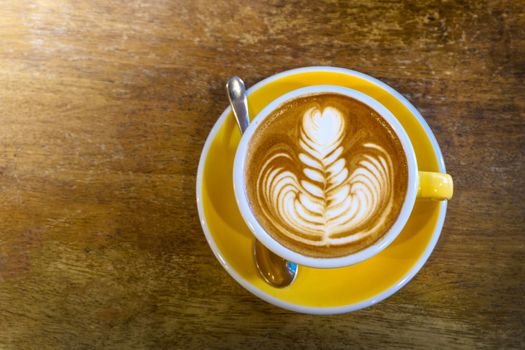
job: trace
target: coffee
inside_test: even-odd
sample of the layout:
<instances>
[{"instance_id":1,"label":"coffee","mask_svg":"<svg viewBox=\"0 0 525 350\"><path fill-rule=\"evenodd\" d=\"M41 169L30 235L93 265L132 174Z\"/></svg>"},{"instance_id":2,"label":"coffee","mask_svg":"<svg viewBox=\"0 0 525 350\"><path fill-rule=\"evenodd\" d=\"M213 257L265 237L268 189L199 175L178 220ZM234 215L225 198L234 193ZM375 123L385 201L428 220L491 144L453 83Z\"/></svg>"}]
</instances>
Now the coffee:
<instances>
[{"instance_id":1,"label":"coffee","mask_svg":"<svg viewBox=\"0 0 525 350\"><path fill-rule=\"evenodd\" d=\"M389 231L399 215L407 191L408 173L407 161L401 142L389 124L372 108L350 97L334 93L320 93L288 101L272 112L258 127L249 143L246 159L245 176L246 190L250 208L265 231L284 246L303 255L320 258L333 258L352 254L373 244Z\"/></svg>"}]
</instances>

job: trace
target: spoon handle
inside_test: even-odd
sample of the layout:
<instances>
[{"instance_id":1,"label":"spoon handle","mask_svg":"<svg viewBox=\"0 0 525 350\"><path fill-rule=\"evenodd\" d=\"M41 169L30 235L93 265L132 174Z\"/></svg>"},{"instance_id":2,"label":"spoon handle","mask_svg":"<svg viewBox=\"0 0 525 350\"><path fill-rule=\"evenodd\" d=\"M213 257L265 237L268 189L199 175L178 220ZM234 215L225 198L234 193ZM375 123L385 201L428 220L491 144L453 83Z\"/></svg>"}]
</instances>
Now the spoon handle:
<instances>
[{"instance_id":1,"label":"spoon handle","mask_svg":"<svg viewBox=\"0 0 525 350\"><path fill-rule=\"evenodd\" d=\"M244 133L247 128L249 124L249 119L248 106L245 86L243 81L237 76L232 76L228 81L226 85L229 100L233 110L234 115L241 130L241 133Z\"/></svg>"}]
</instances>

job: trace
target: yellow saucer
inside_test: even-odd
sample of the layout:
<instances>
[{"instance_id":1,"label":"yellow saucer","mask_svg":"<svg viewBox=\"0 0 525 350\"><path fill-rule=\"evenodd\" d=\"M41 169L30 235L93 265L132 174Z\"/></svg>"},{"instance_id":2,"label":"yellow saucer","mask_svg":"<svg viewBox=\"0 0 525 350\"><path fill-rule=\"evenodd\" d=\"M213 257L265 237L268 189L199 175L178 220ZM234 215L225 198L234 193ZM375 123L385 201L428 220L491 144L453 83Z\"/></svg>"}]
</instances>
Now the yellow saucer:
<instances>
[{"instance_id":1,"label":"yellow saucer","mask_svg":"<svg viewBox=\"0 0 525 350\"><path fill-rule=\"evenodd\" d=\"M279 289L271 287L260 278L253 262L252 247L254 238L239 213L233 191L232 169L235 152L241 136L230 109L227 108L210 132L201 155L197 178L197 201L200 220L207 240L216 257L231 276L244 287L254 294L270 303L293 311L318 314L328 314L349 312L375 304L396 292L418 272L430 255L440 235L446 212L447 202L417 200L409 221L398 237L390 246L374 257L361 263L348 267L333 269L318 269L300 266L299 273L294 283L286 288ZM306 67L292 70L275 75L260 82L248 90L250 115L254 116L266 105L281 95L302 87L314 85L337 85L351 88L367 94L379 101L395 115L404 127L415 149L419 170L446 172L441 152L434 136L419 112L401 95L385 84L369 76L351 70L329 67Z\"/></svg>"}]
</instances>

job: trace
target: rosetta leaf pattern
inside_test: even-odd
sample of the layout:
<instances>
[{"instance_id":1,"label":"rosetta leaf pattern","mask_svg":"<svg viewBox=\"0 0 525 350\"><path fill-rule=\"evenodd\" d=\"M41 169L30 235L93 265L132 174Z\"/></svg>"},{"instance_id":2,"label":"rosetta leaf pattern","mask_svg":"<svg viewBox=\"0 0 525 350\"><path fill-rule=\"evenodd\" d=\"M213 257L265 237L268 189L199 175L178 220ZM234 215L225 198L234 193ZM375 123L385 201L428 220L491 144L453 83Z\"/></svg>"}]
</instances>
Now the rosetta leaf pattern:
<instances>
[{"instance_id":1,"label":"rosetta leaf pattern","mask_svg":"<svg viewBox=\"0 0 525 350\"><path fill-rule=\"evenodd\" d=\"M353 170L349 170L343 144L346 133L345 119L338 109L331 107L321 108L313 107L304 113L300 129L298 144L300 151L295 157L290 153L292 148L280 148L265 159L258 181L258 187L262 189L260 200L266 201L268 210L267 216L276 218L275 223L283 233L295 240L312 245L335 245L348 243L366 237L372 229L369 224L367 230L357 230L376 217L376 226L382 223L377 217L378 210L391 207L392 163L388 154L379 146L373 143L356 144L364 151L358 153ZM292 163L295 159L299 159L303 177L294 172L292 167L287 168L281 164Z\"/></svg>"}]
</instances>

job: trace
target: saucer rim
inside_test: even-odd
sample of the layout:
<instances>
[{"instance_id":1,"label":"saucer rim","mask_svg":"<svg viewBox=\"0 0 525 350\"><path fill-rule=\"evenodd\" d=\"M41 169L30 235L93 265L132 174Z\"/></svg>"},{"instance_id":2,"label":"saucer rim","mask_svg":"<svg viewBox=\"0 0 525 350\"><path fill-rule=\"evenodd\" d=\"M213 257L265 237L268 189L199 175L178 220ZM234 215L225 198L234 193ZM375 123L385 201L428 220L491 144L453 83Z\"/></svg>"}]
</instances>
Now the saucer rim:
<instances>
[{"instance_id":1,"label":"saucer rim","mask_svg":"<svg viewBox=\"0 0 525 350\"><path fill-rule=\"evenodd\" d=\"M229 105L217 120L207 136L199 161L196 183L196 197L199 219L206 239L216 258L227 272L244 288L261 299L274 305L291 311L309 314L317 314L321 315L346 313L359 310L373 305L393 295L403 287L417 274L427 261L434 249L441 234L447 210L447 200L440 202L440 211L432 237L421 256L405 275L399 281L380 293L368 299L355 303L332 307L315 307L285 302L262 291L243 278L223 257L207 225L202 199L202 188L204 167L211 144L224 121L231 111ZM312 66L293 69L278 73L260 81L247 90L248 95L265 85L286 76L297 74L316 72L334 72L365 79L385 90L401 102L416 118L428 136L437 159L439 171L446 173L443 156L436 138L426 121L417 109L401 94L385 83L371 76L351 69L327 66Z\"/></svg>"}]
</instances>

